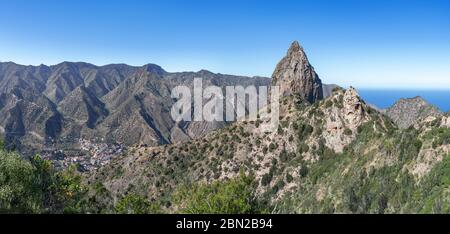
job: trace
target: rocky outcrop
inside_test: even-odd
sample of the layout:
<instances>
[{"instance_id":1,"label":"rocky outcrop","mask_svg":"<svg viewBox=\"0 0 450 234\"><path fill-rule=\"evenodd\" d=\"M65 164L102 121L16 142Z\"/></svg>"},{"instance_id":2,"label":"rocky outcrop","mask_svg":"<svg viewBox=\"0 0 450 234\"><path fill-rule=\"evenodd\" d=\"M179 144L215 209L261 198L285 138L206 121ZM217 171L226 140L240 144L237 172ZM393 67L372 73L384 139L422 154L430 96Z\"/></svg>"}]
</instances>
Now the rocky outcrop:
<instances>
[{"instance_id":1,"label":"rocky outcrop","mask_svg":"<svg viewBox=\"0 0 450 234\"><path fill-rule=\"evenodd\" d=\"M311 103L323 99L323 93L321 81L311 65L303 49L296 40L294 41L288 51L286 56L278 63L272 77L272 85L279 86L280 88L280 92L284 97L292 94L296 94Z\"/></svg>"},{"instance_id":2,"label":"rocky outcrop","mask_svg":"<svg viewBox=\"0 0 450 234\"><path fill-rule=\"evenodd\" d=\"M445 127L450 128L450 117L446 116L445 115L442 119L441 124L441 126Z\"/></svg>"},{"instance_id":3,"label":"rocky outcrop","mask_svg":"<svg viewBox=\"0 0 450 234\"><path fill-rule=\"evenodd\" d=\"M353 141L356 135L358 127L369 120L371 118L367 113L367 108L369 108L362 100L354 88L351 87L345 91L340 90L324 101L325 101L325 106L322 110L326 113L325 124L325 130L323 134L327 146L337 152L342 152L345 147ZM334 103L327 107L326 103Z\"/></svg>"},{"instance_id":4,"label":"rocky outcrop","mask_svg":"<svg viewBox=\"0 0 450 234\"><path fill-rule=\"evenodd\" d=\"M364 120L365 118L365 107L359 95L353 87L350 87L344 94L343 100L344 112L344 118L350 127L356 129L355 127L359 126Z\"/></svg>"},{"instance_id":5,"label":"rocky outcrop","mask_svg":"<svg viewBox=\"0 0 450 234\"><path fill-rule=\"evenodd\" d=\"M405 129L425 119L430 116L439 117L444 114L437 108L429 103L421 97L415 97L413 98L403 98L398 101L391 107L387 109L386 114L401 128Z\"/></svg>"}]
</instances>

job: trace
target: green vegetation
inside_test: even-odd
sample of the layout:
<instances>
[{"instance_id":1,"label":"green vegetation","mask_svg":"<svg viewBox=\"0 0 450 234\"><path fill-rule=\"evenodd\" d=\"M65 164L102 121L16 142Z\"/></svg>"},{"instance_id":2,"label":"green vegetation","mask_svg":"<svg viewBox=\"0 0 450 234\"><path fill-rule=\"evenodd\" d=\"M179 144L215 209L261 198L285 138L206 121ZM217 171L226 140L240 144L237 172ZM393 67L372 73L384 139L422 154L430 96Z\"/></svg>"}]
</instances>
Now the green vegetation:
<instances>
[{"instance_id":1,"label":"green vegetation","mask_svg":"<svg viewBox=\"0 0 450 234\"><path fill-rule=\"evenodd\" d=\"M162 213L161 209L161 205L156 203L151 203L145 198L141 196L134 194L129 194L122 198L116 205L114 209L115 209L115 213L122 214L149 214Z\"/></svg>"},{"instance_id":2,"label":"green vegetation","mask_svg":"<svg viewBox=\"0 0 450 234\"><path fill-rule=\"evenodd\" d=\"M302 164L299 170L299 174L301 178L303 178L307 176L308 172L308 167L304 164Z\"/></svg>"},{"instance_id":3,"label":"green vegetation","mask_svg":"<svg viewBox=\"0 0 450 234\"><path fill-rule=\"evenodd\" d=\"M265 211L257 200L254 194L256 184L254 182L252 176L247 176L241 172L240 176L234 179L222 182L214 182L210 184L195 184L179 188L175 193L174 200L176 205L180 207L179 213L198 214L206 213L211 214L238 214L261 213Z\"/></svg>"},{"instance_id":4,"label":"green vegetation","mask_svg":"<svg viewBox=\"0 0 450 234\"><path fill-rule=\"evenodd\" d=\"M272 180L273 174L269 172L269 173L263 175L263 176L261 180L261 184L262 186L266 186L270 184L271 180Z\"/></svg>"},{"instance_id":5,"label":"green vegetation","mask_svg":"<svg viewBox=\"0 0 450 234\"><path fill-rule=\"evenodd\" d=\"M302 123L298 124L296 124L294 125L294 129L297 130L298 136L299 136L299 140L302 141L308 137L314 130L314 129L311 125Z\"/></svg>"},{"instance_id":6,"label":"green vegetation","mask_svg":"<svg viewBox=\"0 0 450 234\"><path fill-rule=\"evenodd\" d=\"M284 213L420 213L450 213L450 193L448 189L450 185L450 155L445 155L441 162L437 162L431 170L420 179L404 168L420 159L418 154L422 148L443 144L448 144L448 129L435 128L427 132L422 137L419 131L413 128L402 130L397 129L388 123L384 127L377 123L371 121L358 127L358 137L354 142L344 149L343 153L337 154L325 146L324 141L319 141L319 146L316 153L321 156L318 163L301 162L299 168L299 186L297 190L276 203L279 212ZM370 150L372 146L377 146Z\"/></svg>"},{"instance_id":7,"label":"green vegetation","mask_svg":"<svg viewBox=\"0 0 450 234\"><path fill-rule=\"evenodd\" d=\"M331 100L327 100L325 103L325 108L328 108L332 106L333 105L333 101Z\"/></svg>"},{"instance_id":8,"label":"green vegetation","mask_svg":"<svg viewBox=\"0 0 450 234\"><path fill-rule=\"evenodd\" d=\"M349 136L350 135L354 134L353 133L351 129L347 128L344 129L344 134Z\"/></svg>"},{"instance_id":9,"label":"green vegetation","mask_svg":"<svg viewBox=\"0 0 450 234\"><path fill-rule=\"evenodd\" d=\"M37 156L29 161L22 159L16 152L10 152L0 149L0 213L85 213L89 208L83 199L84 195L88 190L81 184L81 177L76 172L75 168L72 167L64 171L56 172L49 161L43 160Z\"/></svg>"},{"instance_id":10,"label":"green vegetation","mask_svg":"<svg viewBox=\"0 0 450 234\"><path fill-rule=\"evenodd\" d=\"M37 213L42 210L43 202L43 191L39 188L40 182L34 177L35 169L32 164L21 159L19 155L9 152L1 151L0 154L0 213Z\"/></svg>"},{"instance_id":11,"label":"green vegetation","mask_svg":"<svg viewBox=\"0 0 450 234\"><path fill-rule=\"evenodd\" d=\"M450 142L450 129L446 128L433 128L431 131L427 132L425 136L423 137L426 139L432 140L432 147L435 148L445 144L449 144Z\"/></svg>"}]
</instances>

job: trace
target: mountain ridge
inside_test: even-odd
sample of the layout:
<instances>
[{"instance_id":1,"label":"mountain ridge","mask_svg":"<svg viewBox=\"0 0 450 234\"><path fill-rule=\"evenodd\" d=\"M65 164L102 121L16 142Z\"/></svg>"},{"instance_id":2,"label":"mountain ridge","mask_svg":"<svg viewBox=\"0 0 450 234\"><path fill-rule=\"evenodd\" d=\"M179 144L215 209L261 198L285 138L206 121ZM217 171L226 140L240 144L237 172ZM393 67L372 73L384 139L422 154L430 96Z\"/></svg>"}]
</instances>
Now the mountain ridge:
<instances>
[{"instance_id":1,"label":"mountain ridge","mask_svg":"<svg viewBox=\"0 0 450 234\"><path fill-rule=\"evenodd\" d=\"M50 149L79 147L76 143L67 145L69 139L74 142L82 138L97 142L102 139L109 143L122 142L127 145L136 144L157 144L183 141L201 136L218 127L223 127L225 123L186 123L181 128L175 126L168 114L172 100L168 98L170 94L170 89L176 85L186 85L192 88L193 77L203 77L205 84L222 86L231 85L266 85L270 85L270 78L254 76L248 77L215 73L203 69L197 72L168 72L158 65L150 63L140 66L132 66L125 64L109 64L100 66L84 62L71 62L66 61L53 65L26 66L10 62L0 63L0 91L7 96L12 95L11 103L17 96L20 100L26 90L44 99L49 99L46 109L53 110L54 114L49 114L44 122L55 123L56 128L49 128L48 135L44 132L37 135L30 130L35 123L31 122L29 127L21 128L20 115L10 119L10 127L3 125L4 131L14 132L6 137L6 144L20 150L27 155L39 153L42 148ZM11 108L5 103L2 111L4 117ZM149 104L153 106L162 105L162 109L145 106ZM68 139L63 142L58 143L59 139ZM24 113L28 110L22 108L20 112ZM33 135L40 136L35 140ZM121 130L121 126L128 126ZM24 138L31 140L20 140Z\"/></svg>"},{"instance_id":2,"label":"mountain ridge","mask_svg":"<svg viewBox=\"0 0 450 234\"><path fill-rule=\"evenodd\" d=\"M390 107L386 110L386 114L401 128L407 128L421 121L430 116L437 117L443 116L443 112L442 112L436 107L427 102L426 100L419 96L411 98L402 98L400 99Z\"/></svg>"}]
</instances>

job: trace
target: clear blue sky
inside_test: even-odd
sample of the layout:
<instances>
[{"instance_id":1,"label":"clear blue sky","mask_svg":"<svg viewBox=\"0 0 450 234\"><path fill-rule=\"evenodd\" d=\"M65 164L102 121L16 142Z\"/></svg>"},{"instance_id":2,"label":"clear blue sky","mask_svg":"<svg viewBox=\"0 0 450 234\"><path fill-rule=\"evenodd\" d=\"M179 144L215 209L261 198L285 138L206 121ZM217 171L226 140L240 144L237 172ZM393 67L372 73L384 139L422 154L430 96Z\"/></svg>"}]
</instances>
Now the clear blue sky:
<instances>
[{"instance_id":1,"label":"clear blue sky","mask_svg":"<svg viewBox=\"0 0 450 234\"><path fill-rule=\"evenodd\" d=\"M95 1L0 0L0 60L26 64L54 64L64 61L83 61L101 65L111 63L125 63L133 65L155 63L170 71L177 71L206 69L216 72L233 74L270 76L275 66L293 40L299 40L323 81L327 83L336 83L344 86L353 85L359 87L450 88L450 0L396 0L270 1L234 0L126 1L99 0Z\"/></svg>"}]
</instances>

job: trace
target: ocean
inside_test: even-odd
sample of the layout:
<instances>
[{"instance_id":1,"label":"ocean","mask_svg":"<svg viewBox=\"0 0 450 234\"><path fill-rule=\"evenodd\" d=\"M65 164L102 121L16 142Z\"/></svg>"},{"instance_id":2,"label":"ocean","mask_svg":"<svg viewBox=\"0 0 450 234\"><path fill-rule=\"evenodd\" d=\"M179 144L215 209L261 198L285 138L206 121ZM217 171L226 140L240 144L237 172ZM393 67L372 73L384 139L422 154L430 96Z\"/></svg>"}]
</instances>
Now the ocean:
<instances>
[{"instance_id":1,"label":"ocean","mask_svg":"<svg viewBox=\"0 0 450 234\"><path fill-rule=\"evenodd\" d=\"M358 89L358 92L363 99L368 103L372 104L380 108L384 109L389 107L401 98L412 98L417 96L421 96L423 98L428 102L433 105L439 108L440 110L445 112L450 111L450 90L405 90L383 89Z\"/></svg>"}]
</instances>

